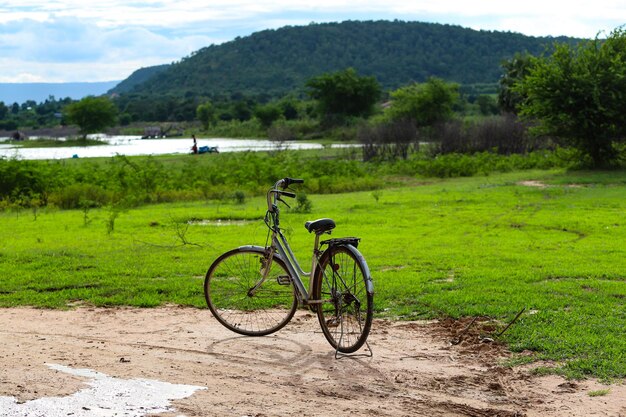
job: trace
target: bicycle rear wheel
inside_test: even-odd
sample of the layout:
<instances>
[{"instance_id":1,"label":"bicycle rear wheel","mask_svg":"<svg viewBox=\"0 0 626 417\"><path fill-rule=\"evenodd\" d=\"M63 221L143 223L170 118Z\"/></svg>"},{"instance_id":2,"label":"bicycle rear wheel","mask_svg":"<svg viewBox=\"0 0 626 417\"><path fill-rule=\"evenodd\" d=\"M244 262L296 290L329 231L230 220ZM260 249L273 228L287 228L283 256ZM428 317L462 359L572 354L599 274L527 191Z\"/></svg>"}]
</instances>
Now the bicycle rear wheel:
<instances>
[{"instance_id":1,"label":"bicycle rear wheel","mask_svg":"<svg viewBox=\"0 0 626 417\"><path fill-rule=\"evenodd\" d=\"M264 273L268 260L263 248L238 248L225 253L215 260L207 272L204 285L205 298L209 308L217 320L228 329L240 334L252 336L260 336L270 334L284 327L294 315L298 304L291 278L284 263L276 256L271 260L265 280L263 280Z\"/></svg>"},{"instance_id":2,"label":"bicycle rear wheel","mask_svg":"<svg viewBox=\"0 0 626 417\"><path fill-rule=\"evenodd\" d=\"M337 351L345 353L354 353L366 342L371 326L373 314L373 292L370 281L368 289L369 270L365 262L356 249L342 245L329 247L320 260L320 269L316 275L315 292L317 300L322 300L317 309L318 319L323 332L327 340Z\"/></svg>"}]
</instances>

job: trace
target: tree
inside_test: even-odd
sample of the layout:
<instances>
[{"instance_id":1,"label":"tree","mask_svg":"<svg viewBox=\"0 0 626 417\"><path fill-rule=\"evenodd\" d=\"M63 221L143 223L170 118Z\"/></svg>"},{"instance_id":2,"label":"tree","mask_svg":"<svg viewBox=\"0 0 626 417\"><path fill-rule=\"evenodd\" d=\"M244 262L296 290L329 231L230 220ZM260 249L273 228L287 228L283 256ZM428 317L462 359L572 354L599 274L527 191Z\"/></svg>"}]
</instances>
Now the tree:
<instances>
[{"instance_id":1,"label":"tree","mask_svg":"<svg viewBox=\"0 0 626 417\"><path fill-rule=\"evenodd\" d=\"M498 105L496 99L489 95L481 95L477 97L476 102L478 104L481 114L486 116L489 115L494 115L499 113Z\"/></svg>"},{"instance_id":2,"label":"tree","mask_svg":"<svg viewBox=\"0 0 626 417\"><path fill-rule=\"evenodd\" d=\"M566 144L575 147L591 158L591 166L602 167L614 164L619 154L617 143L623 142L626 137L626 32L622 29L617 29L604 40L597 39L583 42L574 47L564 44L557 45L553 55L543 58L536 58L528 76L518 85L517 91L527 96L521 107L521 115L539 122L534 132L550 135L560 139Z\"/></svg>"},{"instance_id":3,"label":"tree","mask_svg":"<svg viewBox=\"0 0 626 417\"><path fill-rule=\"evenodd\" d=\"M249 100L245 99L242 99L235 102L232 106L232 113L234 118L240 121L246 121L251 119L252 115L252 108L256 105Z\"/></svg>"},{"instance_id":4,"label":"tree","mask_svg":"<svg viewBox=\"0 0 626 417\"><path fill-rule=\"evenodd\" d=\"M306 84L310 97L318 101L319 109L324 116L337 116L344 117L349 116L369 116L372 112L374 104L379 100L381 93L381 87L375 77L371 77L359 76L353 68L349 68L333 73L327 73L310 79Z\"/></svg>"},{"instance_id":5,"label":"tree","mask_svg":"<svg viewBox=\"0 0 626 417\"><path fill-rule=\"evenodd\" d=\"M204 129L208 130L209 126L215 121L216 113L215 107L213 106L211 102L206 102L199 105L196 109L196 117L202 124Z\"/></svg>"},{"instance_id":6,"label":"tree","mask_svg":"<svg viewBox=\"0 0 626 417\"><path fill-rule=\"evenodd\" d=\"M65 107L65 116L68 122L79 126L81 134L85 137L87 134L99 132L103 129L110 126L114 126L116 121L117 109L113 102L108 97L100 97L88 96L79 101L70 104Z\"/></svg>"},{"instance_id":7,"label":"tree","mask_svg":"<svg viewBox=\"0 0 626 417\"><path fill-rule=\"evenodd\" d=\"M9 112L9 108L7 107L3 101L0 101L0 120L3 120Z\"/></svg>"},{"instance_id":8,"label":"tree","mask_svg":"<svg viewBox=\"0 0 626 417\"><path fill-rule=\"evenodd\" d=\"M293 120L297 119L299 115L298 104L297 100L293 98L287 97L280 101L278 105L283 115L286 120Z\"/></svg>"},{"instance_id":9,"label":"tree","mask_svg":"<svg viewBox=\"0 0 626 417\"><path fill-rule=\"evenodd\" d=\"M413 121L417 127L431 126L437 123L448 120L453 115L453 107L459 96L458 92L459 86L455 83L449 83L434 77L430 77L427 82L421 84L417 83L407 86L391 92L392 104L387 109L385 113L386 117L391 120L400 120L405 119Z\"/></svg>"},{"instance_id":10,"label":"tree","mask_svg":"<svg viewBox=\"0 0 626 417\"><path fill-rule=\"evenodd\" d=\"M261 123L265 128L269 128L272 124L274 122L280 118L281 114L281 108L277 105L273 103L271 103L264 105L257 105L254 111L254 115Z\"/></svg>"},{"instance_id":11,"label":"tree","mask_svg":"<svg viewBox=\"0 0 626 417\"><path fill-rule=\"evenodd\" d=\"M526 97L519 90L515 90L515 86L525 78L529 73L533 64L533 56L527 53L524 54L516 53L512 59L504 61L501 65L504 71L504 73L499 81L498 104L503 111L509 113L517 114L520 106Z\"/></svg>"}]
</instances>

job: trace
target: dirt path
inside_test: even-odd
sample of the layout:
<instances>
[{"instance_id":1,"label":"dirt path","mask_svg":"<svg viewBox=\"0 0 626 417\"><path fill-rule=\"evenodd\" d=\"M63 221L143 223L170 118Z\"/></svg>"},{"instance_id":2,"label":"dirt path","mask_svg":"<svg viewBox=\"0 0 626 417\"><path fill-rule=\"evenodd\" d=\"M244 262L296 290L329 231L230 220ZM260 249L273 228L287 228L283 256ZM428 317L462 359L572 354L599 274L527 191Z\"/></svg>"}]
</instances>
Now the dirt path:
<instances>
[{"instance_id":1,"label":"dirt path","mask_svg":"<svg viewBox=\"0 0 626 417\"><path fill-rule=\"evenodd\" d=\"M413 416L626 416L626 386L619 384L605 386L593 381L572 382L553 376L541 377L531 376L527 369L501 367L501 362L508 354L502 347L483 341L469 331L457 345L449 343L467 323L427 323L375 321L370 339L374 358L345 358L337 361L319 329L316 318L305 312L299 313L289 325L275 335L261 338L240 337L226 330L213 319L208 310L169 307L156 309L80 309L69 311L22 309L0 309L0 396L16 397L19 402L53 396L66 396L84 388L84 378L59 372L45 365L51 363L77 368L86 368L121 378L148 378L171 383L208 387L184 399L172 402L176 410L158 416L344 416L348 415ZM609 389L607 395L589 396L590 392Z\"/></svg>"}]
</instances>

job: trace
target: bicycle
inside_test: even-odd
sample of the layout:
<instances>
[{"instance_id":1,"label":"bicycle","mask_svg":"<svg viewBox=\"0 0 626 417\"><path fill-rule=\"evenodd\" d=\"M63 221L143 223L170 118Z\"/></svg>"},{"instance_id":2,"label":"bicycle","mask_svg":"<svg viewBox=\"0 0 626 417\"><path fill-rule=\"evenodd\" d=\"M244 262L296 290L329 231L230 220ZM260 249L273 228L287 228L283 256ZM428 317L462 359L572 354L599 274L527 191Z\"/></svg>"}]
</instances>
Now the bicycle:
<instances>
[{"instance_id":1,"label":"bicycle","mask_svg":"<svg viewBox=\"0 0 626 417\"><path fill-rule=\"evenodd\" d=\"M354 353L366 344L372 357L372 351L366 341L372 324L374 291L373 283L367 263L357 248L360 239L355 237L337 238L320 241L322 235L331 233L336 225L332 219L326 218L305 222L305 229L315 235L311 266L311 272L305 272L301 267L280 227L280 217L279 202L287 204L281 197L296 198L296 193L287 190L293 184L303 184L301 179L285 178L278 181L267 193L267 210L265 222L269 230L265 246L246 245L226 252L217 258L208 269L204 283L205 299L212 314L225 327L237 333L250 336L261 336L273 333L281 329L290 321L299 305L306 306L317 315L320 326L326 338L335 351L335 355ZM303 281L309 278L308 291Z\"/></svg>"}]
</instances>

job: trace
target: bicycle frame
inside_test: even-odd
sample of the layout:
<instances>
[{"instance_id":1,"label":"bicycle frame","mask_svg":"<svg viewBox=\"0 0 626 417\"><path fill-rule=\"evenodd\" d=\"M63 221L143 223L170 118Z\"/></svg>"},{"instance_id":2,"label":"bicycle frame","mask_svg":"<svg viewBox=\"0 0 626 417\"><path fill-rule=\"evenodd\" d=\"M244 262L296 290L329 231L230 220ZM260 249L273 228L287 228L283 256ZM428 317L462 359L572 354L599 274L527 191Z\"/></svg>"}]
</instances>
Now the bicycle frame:
<instances>
[{"instance_id":1,"label":"bicycle frame","mask_svg":"<svg viewBox=\"0 0 626 417\"><path fill-rule=\"evenodd\" d=\"M307 305L314 301L309 298L313 291L313 278L318 265L318 258L320 254L319 249L319 236L315 235L315 243L311 263L311 272L305 272L300 265L287 240L280 230L272 232L272 246L270 250L275 250L278 255L284 262L292 276L294 285L297 290L298 298L301 303ZM305 288L302 278L309 277L309 289Z\"/></svg>"},{"instance_id":2,"label":"bicycle frame","mask_svg":"<svg viewBox=\"0 0 626 417\"><path fill-rule=\"evenodd\" d=\"M320 234L316 233L311 263L311 272L305 272L300 265L287 240L279 226L279 215L280 211L277 205L281 195L295 197L294 193L278 190L283 183L282 179L267 193L268 212L266 218L266 222L271 232L271 244L264 247L256 246L245 246L241 248L253 249L260 253L264 253L268 263L264 266L265 270L262 277L250 292L254 293L263 283L267 278L274 256L280 259L286 266L293 281L299 303L304 305L313 306L324 302L324 300L316 300L311 298L318 268L320 264L320 259L324 252L320 250ZM348 245L365 267L366 284L368 293L373 294L373 287L370 273L364 258L354 247ZM309 289L305 287L303 279L309 277Z\"/></svg>"},{"instance_id":3,"label":"bicycle frame","mask_svg":"<svg viewBox=\"0 0 626 417\"><path fill-rule=\"evenodd\" d=\"M271 246L264 248L270 252L267 255L268 262L272 261L274 255L281 259L285 264L292 278L298 300L302 305L309 305L321 302L317 300L311 300L311 296L313 289L315 273L319 264L319 258L321 254L319 247L319 235L315 234L315 240L311 262L311 267L310 272L305 272L297 259L286 238L280 229L279 224L279 215L280 211L277 205L281 195L285 195L291 197L295 197L295 194L279 190L283 180L279 180L275 185L267 194L268 213L271 223L267 223L271 231ZM302 278L309 278L309 289L306 288ZM268 265L266 272L270 269ZM264 281L266 277L261 280Z\"/></svg>"}]
</instances>

